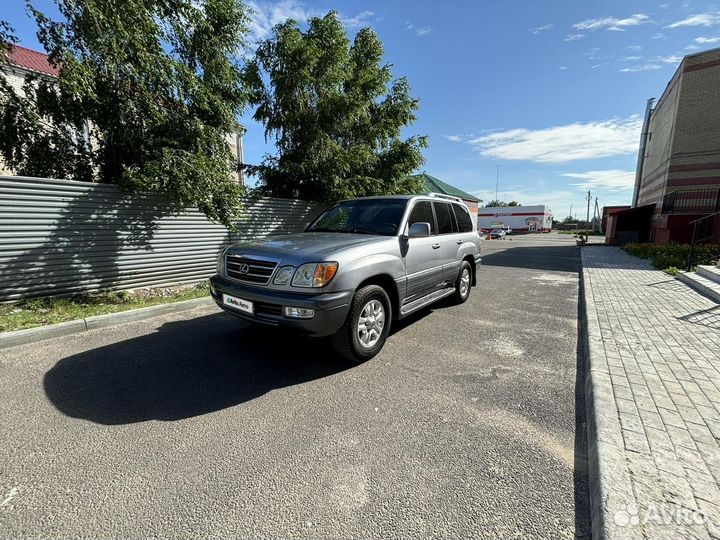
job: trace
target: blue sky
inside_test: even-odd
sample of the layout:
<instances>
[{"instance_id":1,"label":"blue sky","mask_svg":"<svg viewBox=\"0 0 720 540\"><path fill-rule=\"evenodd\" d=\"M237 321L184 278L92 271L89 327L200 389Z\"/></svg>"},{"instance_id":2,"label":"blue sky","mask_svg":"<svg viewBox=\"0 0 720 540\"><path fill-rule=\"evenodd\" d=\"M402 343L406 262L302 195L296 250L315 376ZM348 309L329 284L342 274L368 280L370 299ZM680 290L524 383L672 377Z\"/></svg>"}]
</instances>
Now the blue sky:
<instances>
[{"instance_id":1,"label":"blue sky","mask_svg":"<svg viewBox=\"0 0 720 540\"><path fill-rule=\"evenodd\" d=\"M571 204L580 217L585 211L584 193L588 189L604 204L626 204L630 202L641 120L647 98L659 97L684 55L720 46L720 1L667 2L644 0L547 0L471 0L440 3L427 1L325 1L321 0L266 2L257 0L250 3L256 12L253 28L254 37L265 37L273 24L287 17L302 19L337 9L350 33L365 25L373 28L384 42L386 62L393 64L393 74L408 77L413 95L421 100L417 123L406 130L407 134L424 134L431 138L423 170L486 200L494 198L497 167L500 179L499 198L515 199L525 204L549 204L557 218L567 216ZM0 17L13 24L22 45L39 49L34 26L20 0L10 0ZM242 120L249 129L245 139L246 162L254 163L273 148L264 141L262 127L252 122L248 116ZM33 3L52 16L56 11L48 0Z\"/></svg>"}]
</instances>

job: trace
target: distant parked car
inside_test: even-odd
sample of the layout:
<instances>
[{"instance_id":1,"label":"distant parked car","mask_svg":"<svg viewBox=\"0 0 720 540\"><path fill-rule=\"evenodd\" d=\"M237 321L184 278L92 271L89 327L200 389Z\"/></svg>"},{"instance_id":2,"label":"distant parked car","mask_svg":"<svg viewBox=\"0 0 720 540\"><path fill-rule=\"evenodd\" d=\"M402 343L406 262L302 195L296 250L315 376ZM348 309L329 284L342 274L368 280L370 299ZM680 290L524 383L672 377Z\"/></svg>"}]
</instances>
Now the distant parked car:
<instances>
[{"instance_id":1,"label":"distant parked car","mask_svg":"<svg viewBox=\"0 0 720 540\"><path fill-rule=\"evenodd\" d=\"M491 239L505 239L506 233L503 229L493 229L490 234Z\"/></svg>"}]
</instances>

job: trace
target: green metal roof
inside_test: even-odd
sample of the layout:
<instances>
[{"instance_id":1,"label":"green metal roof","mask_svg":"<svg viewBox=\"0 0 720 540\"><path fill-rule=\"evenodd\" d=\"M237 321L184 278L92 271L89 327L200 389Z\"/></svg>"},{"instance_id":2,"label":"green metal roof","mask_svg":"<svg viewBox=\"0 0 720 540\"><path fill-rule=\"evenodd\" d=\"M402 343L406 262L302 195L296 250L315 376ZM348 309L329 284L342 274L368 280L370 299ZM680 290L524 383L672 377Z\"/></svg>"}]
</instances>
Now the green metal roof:
<instances>
[{"instance_id":1,"label":"green metal roof","mask_svg":"<svg viewBox=\"0 0 720 540\"><path fill-rule=\"evenodd\" d=\"M424 189L421 194L426 194L432 192L445 194L476 202L481 202L481 199L461 190L442 181L437 178L425 173L412 175L413 178L418 178L422 180L424 184Z\"/></svg>"}]
</instances>

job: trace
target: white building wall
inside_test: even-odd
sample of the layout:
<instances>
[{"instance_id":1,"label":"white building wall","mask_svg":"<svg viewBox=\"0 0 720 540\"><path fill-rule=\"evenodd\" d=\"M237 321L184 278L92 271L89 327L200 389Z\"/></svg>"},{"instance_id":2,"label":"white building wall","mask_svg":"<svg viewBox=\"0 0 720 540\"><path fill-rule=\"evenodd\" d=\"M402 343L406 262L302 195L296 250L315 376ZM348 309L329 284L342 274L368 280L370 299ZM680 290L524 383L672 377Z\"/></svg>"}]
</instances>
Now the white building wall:
<instances>
[{"instance_id":1,"label":"white building wall","mask_svg":"<svg viewBox=\"0 0 720 540\"><path fill-rule=\"evenodd\" d=\"M500 207L482 207L478 209L478 229L506 228L510 228L517 231L524 230L548 230L552 228L553 215L549 208L544 205L534 205L530 206Z\"/></svg>"}]
</instances>

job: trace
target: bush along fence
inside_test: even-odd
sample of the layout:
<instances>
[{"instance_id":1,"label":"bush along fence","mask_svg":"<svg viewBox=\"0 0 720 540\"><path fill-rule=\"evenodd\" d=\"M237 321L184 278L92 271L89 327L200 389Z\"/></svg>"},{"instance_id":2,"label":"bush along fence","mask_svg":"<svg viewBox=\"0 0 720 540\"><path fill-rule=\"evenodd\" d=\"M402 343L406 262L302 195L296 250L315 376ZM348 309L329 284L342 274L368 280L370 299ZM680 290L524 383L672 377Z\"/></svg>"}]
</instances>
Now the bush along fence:
<instances>
[{"instance_id":1,"label":"bush along fence","mask_svg":"<svg viewBox=\"0 0 720 540\"><path fill-rule=\"evenodd\" d=\"M671 242L664 244L636 243L628 243L623 246L623 249L630 254L642 258L649 259L655 267L662 270L669 269L684 269L688 260L691 248L690 244L681 244ZM716 265L720 256L720 244L700 244L695 246L694 264L699 265Z\"/></svg>"},{"instance_id":2,"label":"bush along fence","mask_svg":"<svg viewBox=\"0 0 720 540\"><path fill-rule=\"evenodd\" d=\"M168 210L159 196L141 194L124 195L113 185L38 178L0 176L0 303L38 296L56 296L104 290L115 290L196 282L207 278L214 272L217 256L222 248L232 242L278 234L299 231L326 207L322 204L297 200L262 198L244 199L244 214L232 235L225 227L211 222L195 208L176 213Z\"/></svg>"}]
</instances>

